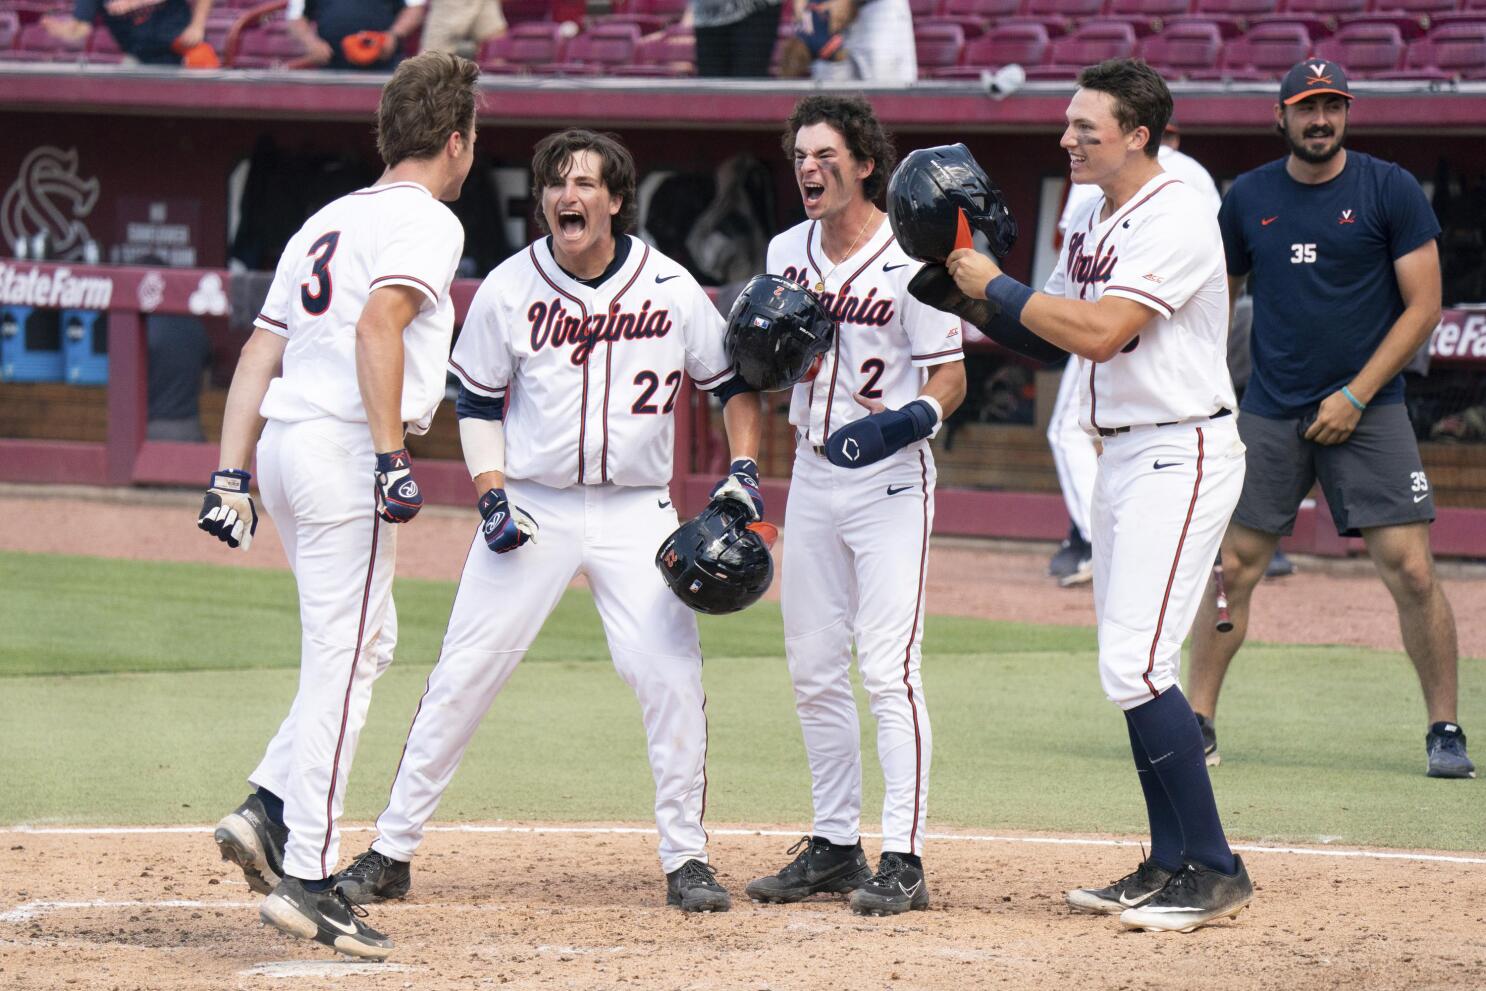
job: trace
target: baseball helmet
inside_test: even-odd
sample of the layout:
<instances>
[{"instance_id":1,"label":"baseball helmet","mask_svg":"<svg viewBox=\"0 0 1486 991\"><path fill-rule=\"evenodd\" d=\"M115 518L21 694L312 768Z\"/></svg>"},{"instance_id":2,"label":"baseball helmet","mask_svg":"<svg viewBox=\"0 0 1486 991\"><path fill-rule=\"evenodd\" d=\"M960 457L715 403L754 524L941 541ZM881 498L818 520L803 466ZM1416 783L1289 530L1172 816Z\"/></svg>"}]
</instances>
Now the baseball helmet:
<instances>
[{"instance_id":1,"label":"baseball helmet","mask_svg":"<svg viewBox=\"0 0 1486 991\"><path fill-rule=\"evenodd\" d=\"M701 514L684 523L663 542L656 555L656 564L667 585L690 609L707 614L725 614L739 611L756 602L772 584L773 566L770 550L778 531L771 523L749 523L749 511L734 499L726 498L714 501Z\"/></svg>"},{"instance_id":2,"label":"baseball helmet","mask_svg":"<svg viewBox=\"0 0 1486 991\"><path fill-rule=\"evenodd\" d=\"M778 391L813 378L825 353L834 343L835 322L817 296L801 285L778 276L765 274L752 278L735 300L730 312L725 341L728 354L746 383L757 391Z\"/></svg>"},{"instance_id":3,"label":"baseball helmet","mask_svg":"<svg viewBox=\"0 0 1486 991\"><path fill-rule=\"evenodd\" d=\"M889 180L887 195L889 220L897 240L908 255L926 263L943 263L956 246L961 211L970 228L986 235L992 253L999 258L1008 254L1016 240L1018 229L1000 190L990 179L963 143L915 150L904 158Z\"/></svg>"}]
</instances>

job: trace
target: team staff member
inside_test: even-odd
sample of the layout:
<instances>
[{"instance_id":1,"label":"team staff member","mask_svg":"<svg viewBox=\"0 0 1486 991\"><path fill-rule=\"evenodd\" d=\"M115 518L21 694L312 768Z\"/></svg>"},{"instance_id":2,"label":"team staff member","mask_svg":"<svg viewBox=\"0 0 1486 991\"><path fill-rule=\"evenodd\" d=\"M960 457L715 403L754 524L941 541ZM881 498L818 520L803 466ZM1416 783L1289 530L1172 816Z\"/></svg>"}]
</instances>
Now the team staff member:
<instances>
[{"instance_id":1,"label":"team staff member","mask_svg":"<svg viewBox=\"0 0 1486 991\"><path fill-rule=\"evenodd\" d=\"M412 519L423 503L404 444L404 430L425 433L444 392L444 368L454 325L449 289L463 246L463 228L441 201L456 200L474 159L476 65L466 60L431 51L403 64L383 90L378 117L378 148L388 168L375 186L342 197L314 214L289 242L233 377L224 414L220 459L199 520L200 527L234 547L248 548L256 522L247 469L255 439L263 507L274 517L298 586L303 637L299 689L289 713L249 780L257 791L217 825L215 837L224 857L241 865L253 890L272 893L260 911L263 920L292 935L318 940L348 954L382 960L391 952L391 941L364 923L332 888L345 786L376 678L391 660L397 626L391 595L397 533L392 525Z\"/></svg>"},{"instance_id":2,"label":"team staff member","mask_svg":"<svg viewBox=\"0 0 1486 991\"><path fill-rule=\"evenodd\" d=\"M678 523L668 486L673 473L673 410L684 375L724 401L724 424L735 460L720 497L735 497L761 518L755 462L761 422L760 404L731 370L720 313L686 270L627 233L637 214L633 158L613 135L569 129L540 142L531 165L539 218L548 235L494 269L477 292L449 364L462 383L458 407L463 454L477 490L483 523L473 535L439 660L420 701L372 847L341 875L337 885L355 902L402 896L410 888L410 860L478 725L577 573L587 575L616 669L639 697L656 791L655 812L668 903L687 911L726 911L731 902L707 861L705 813L707 728L697 619L656 575L654 555Z\"/></svg>"},{"instance_id":3,"label":"team staff member","mask_svg":"<svg viewBox=\"0 0 1486 991\"><path fill-rule=\"evenodd\" d=\"M949 269L963 293L992 299L1029 329L1077 357L1080 379L1080 420L1102 443L1092 513L1095 600L1101 680L1108 697L1122 708L1151 826L1152 850L1136 871L1104 888L1070 890L1066 898L1074 909L1121 914L1121 923L1132 929L1190 929L1240 912L1254 892L1244 865L1227 845L1208 775L1198 725L1178 683L1181 647L1197 612L1210 570L1243 482L1245 463L1232 412L1235 401L1226 363L1228 300L1217 220L1198 195L1159 165L1156 142L1172 112L1172 100L1165 82L1143 61L1115 58L1081 72L1061 143L1069 156L1072 182L1099 185L1104 197L1074 222L1044 293L1036 293L1001 272L992 260L967 249L950 254Z\"/></svg>"},{"instance_id":4,"label":"team staff member","mask_svg":"<svg viewBox=\"0 0 1486 991\"><path fill-rule=\"evenodd\" d=\"M80 44L88 35L97 16L102 13L105 24L121 50L142 64L181 65L186 54L199 52L204 43L206 22L214 0L74 0L73 15L49 15L42 20L51 35L68 42ZM204 61L191 61L192 66L213 67L216 61L214 52Z\"/></svg>"},{"instance_id":5,"label":"team staff member","mask_svg":"<svg viewBox=\"0 0 1486 991\"><path fill-rule=\"evenodd\" d=\"M1404 402L1402 369L1427 339L1440 318L1441 280L1437 243L1440 227L1417 181L1399 166L1344 148L1352 97L1341 65L1312 58L1293 67L1283 81L1274 117L1289 149L1288 156L1238 177L1219 215L1232 293L1254 275L1253 368L1239 429L1255 460L1222 550L1233 633L1218 635L1214 628L1215 605L1207 602L1194 639L1191 668L1194 709L1213 717L1225 671L1244 640L1253 590L1281 536L1291 533L1300 502L1319 478L1339 534L1362 537L1397 607L1404 644L1418 674L1430 723L1425 741L1429 776L1459 778L1475 776L1457 716L1458 647L1453 612L1438 582L1429 545L1429 525L1436 513Z\"/></svg>"},{"instance_id":6,"label":"team staff member","mask_svg":"<svg viewBox=\"0 0 1486 991\"><path fill-rule=\"evenodd\" d=\"M396 62L403 40L422 27L427 0L288 0L285 16L290 30L304 47L306 56L317 65L335 69L387 70Z\"/></svg>"},{"instance_id":7,"label":"team staff member","mask_svg":"<svg viewBox=\"0 0 1486 991\"><path fill-rule=\"evenodd\" d=\"M747 892L760 901L795 901L818 892L851 892L851 907L861 914L893 914L926 907L929 899L922 865L932 738L920 672L927 548L934 512L935 466L927 438L963 401L966 389L959 319L926 306L907 293L907 283L921 266L902 251L876 202L884 191L895 160L893 144L864 98L815 95L801 100L786 125L782 143L792 162L808 220L772 239L766 269L813 289L838 323L835 343L814 379L793 387L789 418L799 435L786 514L782 601L786 651L812 777L815 822L796 859L777 874L752 881ZM885 783L882 856L874 876L860 845L861 787L860 730L850 676L852 646L877 725L878 750ZM879 426L900 441L863 457Z\"/></svg>"}]
</instances>

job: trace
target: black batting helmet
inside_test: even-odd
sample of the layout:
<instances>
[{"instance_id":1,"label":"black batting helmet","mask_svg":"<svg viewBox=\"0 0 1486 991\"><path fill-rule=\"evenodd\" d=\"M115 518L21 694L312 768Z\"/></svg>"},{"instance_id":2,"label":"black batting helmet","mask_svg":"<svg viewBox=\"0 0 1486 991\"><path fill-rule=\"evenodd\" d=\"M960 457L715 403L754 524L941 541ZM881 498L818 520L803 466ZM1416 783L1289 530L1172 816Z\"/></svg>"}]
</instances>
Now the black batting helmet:
<instances>
[{"instance_id":1,"label":"black batting helmet","mask_svg":"<svg viewBox=\"0 0 1486 991\"><path fill-rule=\"evenodd\" d=\"M823 355L834 343L835 323L817 296L801 285L776 275L759 275L750 280L735 300L731 310L725 339L728 352L744 381L756 391L776 391L788 388L813 376Z\"/></svg>"},{"instance_id":2,"label":"black batting helmet","mask_svg":"<svg viewBox=\"0 0 1486 991\"><path fill-rule=\"evenodd\" d=\"M1000 191L962 143L915 150L906 156L890 178L887 196L889 220L897 240L909 256L928 263L942 263L955 248L959 214L962 210L970 228L984 233L993 254L1003 258L1013 247L1019 230Z\"/></svg>"},{"instance_id":3,"label":"black batting helmet","mask_svg":"<svg viewBox=\"0 0 1486 991\"><path fill-rule=\"evenodd\" d=\"M705 614L725 614L739 611L756 602L769 588L774 574L770 548L778 531L769 523L749 523L749 511L738 501L725 498L713 502L698 516L684 523L663 542L657 553L656 564L669 588L691 609Z\"/></svg>"}]
</instances>

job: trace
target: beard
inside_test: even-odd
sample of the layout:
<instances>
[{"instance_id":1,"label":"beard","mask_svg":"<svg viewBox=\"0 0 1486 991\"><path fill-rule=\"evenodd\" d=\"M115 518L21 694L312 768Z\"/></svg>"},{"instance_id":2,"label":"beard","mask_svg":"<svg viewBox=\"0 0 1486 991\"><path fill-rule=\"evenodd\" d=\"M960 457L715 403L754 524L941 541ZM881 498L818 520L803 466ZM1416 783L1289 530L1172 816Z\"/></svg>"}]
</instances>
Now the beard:
<instances>
[{"instance_id":1,"label":"beard","mask_svg":"<svg viewBox=\"0 0 1486 991\"><path fill-rule=\"evenodd\" d=\"M1342 150L1345 140L1345 130L1338 134L1328 126L1314 126L1307 129L1298 142L1287 127L1278 127L1291 154L1308 164L1321 164L1331 160ZM1314 151L1304 143L1308 140L1321 137L1334 139L1333 143L1326 146L1319 151Z\"/></svg>"}]
</instances>

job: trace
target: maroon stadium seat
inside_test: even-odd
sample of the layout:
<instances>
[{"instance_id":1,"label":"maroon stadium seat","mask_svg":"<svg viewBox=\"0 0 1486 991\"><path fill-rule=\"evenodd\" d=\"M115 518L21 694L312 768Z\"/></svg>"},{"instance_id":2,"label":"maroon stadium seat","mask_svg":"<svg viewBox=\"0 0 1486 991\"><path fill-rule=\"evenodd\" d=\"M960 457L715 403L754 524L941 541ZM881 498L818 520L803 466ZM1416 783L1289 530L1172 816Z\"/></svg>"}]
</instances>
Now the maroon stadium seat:
<instances>
[{"instance_id":1,"label":"maroon stadium seat","mask_svg":"<svg viewBox=\"0 0 1486 991\"><path fill-rule=\"evenodd\" d=\"M1455 11L1458 6L1457 0L1374 0L1372 10L1377 13L1388 13L1395 12L1413 15L1433 15Z\"/></svg>"},{"instance_id":2,"label":"maroon stadium seat","mask_svg":"<svg viewBox=\"0 0 1486 991\"><path fill-rule=\"evenodd\" d=\"M1132 24L1138 36L1143 37L1164 30L1173 18L1185 16L1191 11L1193 0L1110 0L1104 15L1106 19L1124 20Z\"/></svg>"},{"instance_id":3,"label":"maroon stadium seat","mask_svg":"<svg viewBox=\"0 0 1486 991\"><path fill-rule=\"evenodd\" d=\"M983 72L1011 64L1021 64L1024 68L1041 64L1049 53L1050 41L1046 28L1038 22L1024 22L997 26L993 31L967 43L959 66L942 69L933 73L935 78L952 79L979 79Z\"/></svg>"},{"instance_id":4,"label":"maroon stadium seat","mask_svg":"<svg viewBox=\"0 0 1486 991\"><path fill-rule=\"evenodd\" d=\"M695 75L695 43L693 34L689 30L674 29L642 39L636 50L633 64L611 67L610 72L617 76L660 77L675 78Z\"/></svg>"},{"instance_id":5,"label":"maroon stadium seat","mask_svg":"<svg viewBox=\"0 0 1486 991\"><path fill-rule=\"evenodd\" d=\"M941 0L909 0L910 9L915 27L920 21L936 17L941 11Z\"/></svg>"},{"instance_id":6,"label":"maroon stadium seat","mask_svg":"<svg viewBox=\"0 0 1486 991\"><path fill-rule=\"evenodd\" d=\"M92 32L85 57L86 61L91 64L117 64L123 61L124 55L112 33L105 27L99 27Z\"/></svg>"},{"instance_id":7,"label":"maroon stadium seat","mask_svg":"<svg viewBox=\"0 0 1486 991\"><path fill-rule=\"evenodd\" d=\"M617 23L596 26L567 42L561 61L550 68L552 72L565 75L605 75L611 67L632 64L641 36L639 28L635 24Z\"/></svg>"},{"instance_id":8,"label":"maroon stadium seat","mask_svg":"<svg viewBox=\"0 0 1486 991\"><path fill-rule=\"evenodd\" d=\"M478 59L482 71L494 74L520 74L546 71L549 66L558 62L563 55L564 41L559 24L548 21L529 21L512 25L505 35L488 41L482 46Z\"/></svg>"},{"instance_id":9,"label":"maroon stadium seat","mask_svg":"<svg viewBox=\"0 0 1486 991\"><path fill-rule=\"evenodd\" d=\"M12 48L20 31L20 22L18 14L11 10L0 10L0 53L8 51Z\"/></svg>"},{"instance_id":10,"label":"maroon stadium seat","mask_svg":"<svg viewBox=\"0 0 1486 991\"><path fill-rule=\"evenodd\" d=\"M1195 0L1194 11L1190 19L1216 23L1225 39L1244 34L1258 19L1274 14L1280 0ZM1189 17L1170 18L1168 26L1183 22Z\"/></svg>"},{"instance_id":11,"label":"maroon stadium seat","mask_svg":"<svg viewBox=\"0 0 1486 991\"><path fill-rule=\"evenodd\" d=\"M21 28L37 21L43 16L50 14L71 14L74 4L68 0L0 0L0 9L17 15Z\"/></svg>"},{"instance_id":12,"label":"maroon stadium seat","mask_svg":"<svg viewBox=\"0 0 1486 991\"><path fill-rule=\"evenodd\" d=\"M941 14L932 20L953 22L961 25L968 40L979 38L997 21L1014 15L1022 0L944 0ZM921 22L915 17L915 26Z\"/></svg>"},{"instance_id":13,"label":"maroon stadium seat","mask_svg":"<svg viewBox=\"0 0 1486 991\"><path fill-rule=\"evenodd\" d=\"M1194 72L1209 71L1218 64L1223 44L1220 27L1214 22L1191 20L1170 25L1164 32L1147 38L1141 44L1140 55L1167 78L1187 76Z\"/></svg>"},{"instance_id":14,"label":"maroon stadium seat","mask_svg":"<svg viewBox=\"0 0 1486 991\"><path fill-rule=\"evenodd\" d=\"M1402 63L1407 46L1397 26L1391 23L1345 23L1336 34L1318 43L1315 50L1321 57L1339 63L1346 68L1350 78L1368 78L1378 73L1397 69Z\"/></svg>"},{"instance_id":15,"label":"maroon stadium seat","mask_svg":"<svg viewBox=\"0 0 1486 991\"><path fill-rule=\"evenodd\" d=\"M1459 5L1455 11L1437 14L1432 16L1432 26L1437 27L1458 22L1475 23L1486 21L1486 0L1460 0Z\"/></svg>"},{"instance_id":16,"label":"maroon stadium seat","mask_svg":"<svg viewBox=\"0 0 1486 991\"><path fill-rule=\"evenodd\" d=\"M590 28L609 23L634 23L640 28L642 36L663 30L672 24L679 22L685 9L685 3L676 3L671 0L628 0L623 3L615 2L612 14L589 20L588 24Z\"/></svg>"},{"instance_id":17,"label":"maroon stadium seat","mask_svg":"<svg viewBox=\"0 0 1486 991\"><path fill-rule=\"evenodd\" d=\"M542 22L552 21L553 5L552 0L503 0L502 11L509 24L513 26L518 24L535 21Z\"/></svg>"},{"instance_id":18,"label":"maroon stadium seat","mask_svg":"<svg viewBox=\"0 0 1486 991\"><path fill-rule=\"evenodd\" d=\"M949 68L958 64L965 45L965 32L959 24L943 22L931 22L915 27L915 42L919 72L930 76L937 70Z\"/></svg>"},{"instance_id":19,"label":"maroon stadium seat","mask_svg":"<svg viewBox=\"0 0 1486 991\"><path fill-rule=\"evenodd\" d=\"M238 40L238 46L231 65L236 68L282 68L303 57L304 47L301 42L282 28L267 28L259 27L243 31Z\"/></svg>"},{"instance_id":20,"label":"maroon stadium seat","mask_svg":"<svg viewBox=\"0 0 1486 991\"><path fill-rule=\"evenodd\" d=\"M1219 69L1206 72L1195 72L1190 75L1194 79L1213 79L1262 80L1279 79L1295 64L1313 52L1313 45L1309 34L1303 25L1289 22L1260 23L1242 37L1228 41L1224 48Z\"/></svg>"},{"instance_id":21,"label":"maroon stadium seat","mask_svg":"<svg viewBox=\"0 0 1486 991\"><path fill-rule=\"evenodd\" d=\"M20 30L13 49L0 53L0 57L13 61L54 62L81 61L87 44L87 37L77 44L69 44L57 39L38 21L27 25Z\"/></svg>"},{"instance_id":22,"label":"maroon stadium seat","mask_svg":"<svg viewBox=\"0 0 1486 991\"><path fill-rule=\"evenodd\" d=\"M1026 68L1028 80L1055 80L1075 78L1081 69L1106 59L1133 56L1138 45L1134 27L1125 21L1094 20L1082 24L1070 34L1053 42L1051 46L1049 64Z\"/></svg>"},{"instance_id":23,"label":"maroon stadium seat","mask_svg":"<svg viewBox=\"0 0 1486 991\"><path fill-rule=\"evenodd\" d=\"M1050 36L1060 36L1089 20L1098 17L1106 0L1025 0L1018 20L1034 20L1043 23L1048 29Z\"/></svg>"},{"instance_id":24,"label":"maroon stadium seat","mask_svg":"<svg viewBox=\"0 0 1486 991\"><path fill-rule=\"evenodd\" d=\"M1486 79L1486 20L1474 24L1461 22L1443 25L1432 31L1429 35L1410 44L1403 69L1393 72L1378 74L1377 79L1400 79L1477 80Z\"/></svg>"}]
</instances>

